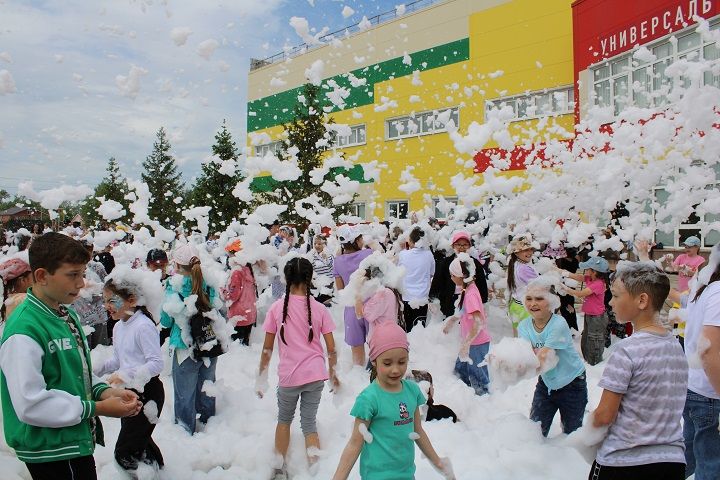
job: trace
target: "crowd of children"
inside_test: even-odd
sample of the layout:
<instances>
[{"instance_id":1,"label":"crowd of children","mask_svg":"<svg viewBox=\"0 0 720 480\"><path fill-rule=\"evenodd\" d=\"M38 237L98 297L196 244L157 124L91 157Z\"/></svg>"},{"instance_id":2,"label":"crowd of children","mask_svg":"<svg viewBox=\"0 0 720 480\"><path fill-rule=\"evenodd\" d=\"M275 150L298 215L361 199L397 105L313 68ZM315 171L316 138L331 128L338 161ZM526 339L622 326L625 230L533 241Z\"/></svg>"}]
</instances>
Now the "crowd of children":
<instances>
[{"instance_id":1,"label":"crowd of children","mask_svg":"<svg viewBox=\"0 0 720 480\"><path fill-rule=\"evenodd\" d=\"M705 269L696 236L685 239L686 252L664 268L678 272L678 288L673 290L660 262L651 262L642 243L638 249L639 262L621 261L615 269L597 252L578 261L577 271L567 270L565 247L542 248L527 232L512 237L505 251L493 250L494 261L505 265L506 279L493 278L487 259L472 245L478 234L456 229L443 244L430 226L415 224L399 232L394 242L376 242L359 226L340 226L329 240L320 234L306 240L307 248L298 247L291 226L265 237L253 250L238 236L216 246L222 260L213 260L212 247L187 238L177 242L170 252L155 247L147 252L146 267L118 253L111 269L96 261L97 280L86 273L93 249L65 234L49 232L34 238L25 253L0 262L4 291L0 381L5 438L34 478L96 478L93 449L104 441L99 416L121 417L121 429L114 447L116 464L131 476L148 469L156 474L165 465L161 450L152 437L165 400L161 346L167 340L171 353L175 422L191 435L203 429L216 410L215 397L207 391L207 382L215 382L217 362L232 340L249 347L254 326L261 323L264 334L255 390L262 397L267 392L270 360L277 348L277 419L271 479L287 479L291 425L298 404L310 472L316 471L322 448L316 421L323 389L340 389L334 321L328 307L343 305L344 340L352 352L352 363L370 369L369 385L359 394L349 414L355 421L333 478L347 479L359 457L361 479L414 479L416 445L443 478L455 479L450 459L439 457L423 428L423 419L458 418L450 408L434 404L431 373L408 370L411 346L407 334L436 318L443 318L445 335L460 324L454 374L479 397L492 392L493 384L487 365L493 362L489 325L493 322L509 322L514 335L525 340L537 359L537 379L529 414L546 437L558 411L564 434L570 434L584 425L607 429L588 475L591 480L635 478L679 479L694 473L696 480L720 479L720 247L715 248ZM105 325L103 320L84 321L70 306L99 295L113 347L111 357L93 367L89 351L106 340L89 341L82 326ZM686 308L685 352L661 315L668 295ZM587 368L605 361L601 401L592 414L584 419L588 401ZM610 314L621 324L630 323L634 331L604 355ZM575 304L560 297L581 299L580 355L573 341L578 319L566 315ZM508 318L491 318L485 308L492 298L505 302ZM274 300L263 316L258 305L265 288ZM272 258L252 253L266 248L276 253ZM208 263L217 264L224 275L218 279ZM539 253L551 259L552 268L541 262ZM82 296L95 282L98 290ZM339 246L340 252L331 252L328 243ZM12 361L21 353L26 362Z\"/></svg>"}]
</instances>

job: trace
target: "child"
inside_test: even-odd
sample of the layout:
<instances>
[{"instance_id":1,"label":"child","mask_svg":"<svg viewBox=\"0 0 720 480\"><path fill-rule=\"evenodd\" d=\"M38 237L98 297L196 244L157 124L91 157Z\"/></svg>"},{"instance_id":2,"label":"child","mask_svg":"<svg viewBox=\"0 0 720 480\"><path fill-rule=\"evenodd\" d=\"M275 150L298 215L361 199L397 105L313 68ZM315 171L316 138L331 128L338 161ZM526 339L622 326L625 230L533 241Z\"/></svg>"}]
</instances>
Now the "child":
<instances>
[{"instance_id":1,"label":"child","mask_svg":"<svg viewBox=\"0 0 720 480\"><path fill-rule=\"evenodd\" d=\"M540 375L535 389L529 418L540 423L543 436L547 436L555 414L559 410L564 434L568 434L581 427L588 396L584 363L575 349L569 327L563 317L554 313L560 306L560 299L551 290L550 286L537 279L528 285L525 296L525 308L532 316L520 323L518 330L519 336L529 341L540 363Z\"/></svg>"},{"instance_id":2,"label":"child","mask_svg":"<svg viewBox=\"0 0 720 480\"><path fill-rule=\"evenodd\" d=\"M369 332L370 336L374 328L378 325L385 322L391 322L398 323L401 327L405 328L405 320L403 314L403 304L401 294L395 289L380 285L380 288L364 301L361 297L356 300L356 314L359 318L363 318L368 322ZM363 279L365 282L376 279L379 281L383 276L382 270L374 265L365 269Z\"/></svg>"},{"instance_id":3,"label":"child","mask_svg":"<svg viewBox=\"0 0 720 480\"><path fill-rule=\"evenodd\" d=\"M114 329L114 343L113 356L94 371L99 376L111 373L108 380L111 385L130 385L138 394L144 405L144 414L121 419L121 429L115 447L114 455L117 462L122 468L132 474L137 471L139 462L161 468L164 464L161 452L151 437L156 425L149 420L149 416L157 418L161 413L165 397L163 385L158 376L163 371L163 359L160 349L159 334L152 316L145 305L141 305L142 292L139 285L130 278L119 277L119 273L129 270L126 266L116 267L105 283L103 291L103 301L111 317L118 322Z\"/></svg>"},{"instance_id":4,"label":"child","mask_svg":"<svg viewBox=\"0 0 720 480\"><path fill-rule=\"evenodd\" d=\"M517 337L517 327L521 321L529 317L529 313L524 309L524 290L528 283L539 275L531 265L531 262L535 248L531 235L528 234L514 237L507 248L507 253L510 257L507 269L507 286L509 294L508 305L508 312L513 331L513 336Z\"/></svg>"},{"instance_id":5,"label":"child","mask_svg":"<svg viewBox=\"0 0 720 480\"><path fill-rule=\"evenodd\" d=\"M138 414L142 406L134 392L110 387L92 376L90 352L76 314L63 306L73 302L84 283L84 271L91 256L79 241L58 233L47 233L34 240L29 250L29 261L34 281L33 287L28 289L25 301L17 307L6 323L0 349L0 381L2 392L2 415L6 442L26 465L33 479L97 479L93 454L96 443L103 444L102 429L96 416L126 417Z\"/></svg>"},{"instance_id":6,"label":"child","mask_svg":"<svg viewBox=\"0 0 720 480\"><path fill-rule=\"evenodd\" d=\"M377 327L370 338L370 359L377 371L377 378L359 394L351 411L355 421L351 437L342 455L333 480L346 480L360 454L360 475L362 479L413 479L416 468L414 461L415 453L414 442L437 470L447 479L455 479L449 459L438 456L422 426L419 407L425 403L425 398L416 383L405 379L409 357L407 335L400 326L392 322L385 322Z\"/></svg>"},{"instance_id":7,"label":"child","mask_svg":"<svg viewBox=\"0 0 720 480\"><path fill-rule=\"evenodd\" d=\"M489 378L487 366L478 367L488 353L491 339L487 329L487 320L480 293L474 281L475 271L475 265L467 253L460 253L451 263L449 269L452 280L462 291L457 305L458 309L456 316L451 317L446 323L443 331L446 335L460 316L461 336L462 341L459 353L455 366L455 374L467 385L473 388L477 395L482 395L488 392Z\"/></svg>"},{"instance_id":8,"label":"child","mask_svg":"<svg viewBox=\"0 0 720 480\"><path fill-rule=\"evenodd\" d=\"M15 308L25 300L27 289L32 285L32 278L29 264L18 258L13 258L0 265L0 274L3 284L3 302L0 308L0 321L3 322L7 320Z\"/></svg>"},{"instance_id":9,"label":"child","mask_svg":"<svg viewBox=\"0 0 720 480\"><path fill-rule=\"evenodd\" d=\"M147 268L151 271L161 270L161 281L164 283L169 276L167 272L168 260L167 254L163 249L155 248L148 251L146 258L146 262Z\"/></svg>"},{"instance_id":10,"label":"child","mask_svg":"<svg viewBox=\"0 0 720 480\"><path fill-rule=\"evenodd\" d=\"M605 345L605 338L608 322L608 316L605 309L604 294L607 287L607 274L609 270L609 263L603 257L590 257L587 261L579 264L579 268L583 270L583 274L573 273L561 270L562 275L584 283L586 287L581 290L564 287L565 292L575 297L583 299L582 310L584 317L584 325L581 337L581 349L584 359L591 365L595 365L601 362Z\"/></svg>"},{"instance_id":11,"label":"child","mask_svg":"<svg viewBox=\"0 0 720 480\"><path fill-rule=\"evenodd\" d=\"M670 290L669 278L652 263L640 262L632 264L621 262L611 287L613 297L611 303L619 322L633 322L634 334L618 342L608 361L599 384L603 391L600 403L592 415L593 427L609 426L609 430L598 451L590 472L589 480L626 479L681 480L685 478L685 456L681 421L688 380L688 365L681 347L672 334L660 325L658 315Z\"/></svg>"},{"instance_id":12,"label":"child","mask_svg":"<svg viewBox=\"0 0 720 480\"><path fill-rule=\"evenodd\" d=\"M405 328L408 333L419 323L426 325L428 310L428 299L432 277L435 272L435 260L431 251L420 243L425 234L422 228L416 226L411 231L408 237L408 248L399 252L398 257L398 265L405 267L406 271L403 280L403 297L404 305L403 312L405 319Z\"/></svg>"},{"instance_id":13,"label":"child","mask_svg":"<svg viewBox=\"0 0 720 480\"><path fill-rule=\"evenodd\" d=\"M260 361L258 381L258 395L262 397L266 383L267 371L276 338L279 332L278 346L280 359L278 366L278 420L275 436L275 450L282 458L282 465L275 469L272 479L278 480L288 478L285 462L290 440L290 429L297 403L300 398L301 428L304 436L310 468L317 462L320 445L316 425L316 415L325 381L329 378L334 389L340 385L335 373L336 353L333 332L335 325L327 308L310 296L313 271L311 261L301 257L295 257L288 261L284 269L286 288L285 297L275 302L268 311L264 325L266 334ZM320 341L321 335L326 344L328 369L325 365L325 355Z\"/></svg>"},{"instance_id":14,"label":"child","mask_svg":"<svg viewBox=\"0 0 720 480\"><path fill-rule=\"evenodd\" d=\"M317 279L318 287L318 293L315 299L327 306L331 306L333 295L333 289L332 285L334 280L333 270L334 256L326 251L327 245L327 240L322 234L316 234L313 239L313 249L311 255L311 259Z\"/></svg>"},{"instance_id":15,"label":"child","mask_svg":"<svg viewBox=\"0 0 720 480\"><path fill-rule=\"evenodd\" d=\"M685 292L689 290L689 282L706 260L698 254L699 252L701 243L699 238L695 236L689 236L683 243L686 252L676 257L672 264L672 269L678 272L678 291Z\"/></svg>"},{"instance_id":16,"label":"child","mask_svg":"<svg viewBox=\"0 0 720 480\"><path fill-rule=\"evenodd\" d=\"M215 376L217 357L194 358L191 332L189 321L190 315L185 304L179 313L176 306L192 295L198 295L195 306L207 310L212 309L216 297L215 290L206 284L203 275L198 251L193 245L185 244L177 247L172 254L179 277L173 277L166 284L166 298L161 315L161 323L163 327L171 329L170 338L170 346L173 350L172 374L174 387L174 402L175 422L183 427L192 436L196 430L198 412L200 422L204 424L215 414L216 408L215 397L207 394L203 387L206 381L215 382Z\"/></svg>"},{"instance_id":17,"label":"child","mask_svg":"<svg viewBox=\"0 0 720 480\"><path fill-rule=\"evenodd\" d=\"M229 305L227 317L230 322L234 324L235 333L231 336L232 340L239 340L242 345L249 346L249 340L252 328L256 324L257 310L256 304L258 296L254 273L250 264L239 264L234 256L243 249L241 239L235 239L224 248L231 255L230 260L232 272L228 281L227 288L222 291L222 297Z\"/></svg>"}]
</instances>

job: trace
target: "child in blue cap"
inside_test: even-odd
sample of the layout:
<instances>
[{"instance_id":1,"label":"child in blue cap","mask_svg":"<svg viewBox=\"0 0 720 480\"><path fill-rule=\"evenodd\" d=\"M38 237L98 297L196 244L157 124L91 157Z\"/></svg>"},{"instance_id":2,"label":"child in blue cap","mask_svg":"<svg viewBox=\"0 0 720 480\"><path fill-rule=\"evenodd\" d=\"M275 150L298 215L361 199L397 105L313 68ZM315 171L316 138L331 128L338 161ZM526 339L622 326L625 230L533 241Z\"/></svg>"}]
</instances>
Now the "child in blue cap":
<instances>
[{"instance_id":1,"label":"child in blue cap","mask_svg":"<svg viewBox=\"0 0 720 480\"><path fill-rule=\"evenodd\" d=\"M580 263L579 268L583 270L582 274L568 272L561 269L562 275L583 283L584 287L580 289L564 288L566 293L575 297L583 299L581 311L584 315L584 325L581 337L581 350L584 358L591 366L601 362L605 345L605 334L608 323L608 319L604 299L609 269L608 261L601 257L591 257L585 262Z\"/></svg>"}]
</instances>

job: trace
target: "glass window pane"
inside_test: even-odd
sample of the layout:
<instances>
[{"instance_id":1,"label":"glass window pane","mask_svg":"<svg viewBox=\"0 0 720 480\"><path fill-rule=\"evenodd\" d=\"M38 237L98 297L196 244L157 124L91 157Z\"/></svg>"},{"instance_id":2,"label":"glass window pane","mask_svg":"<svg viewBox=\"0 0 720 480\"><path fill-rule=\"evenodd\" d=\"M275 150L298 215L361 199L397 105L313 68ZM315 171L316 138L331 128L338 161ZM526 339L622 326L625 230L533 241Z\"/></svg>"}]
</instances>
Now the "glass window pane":
<instances>
[{"instance_id":1,"label":"glass window pane","mask_svg":"<svg viewBox=\"0 0 720 480\"><path fill-rule=\"evenodd\" d=\"M399 137L400 134L398 129L397 126L398 125L397 120L390 120L386 122L387 124L388 138L395 138Z\"/></svg>"},{"instance_id":2,"label":"glass window pane","mask_svg":"<svg viewBox=\"0 0 720 480\"><path fill-rule=\"evenodd\" d=\"M418 121L417 120L409 119L407 125L407 132L405 132L409 135L413 135L418 133L419 129Z\"/></svg>"},{"instance_id":3,"label":"glass window pane","mask_svg":"<svg viewBox=\"0 0 720 480\"><path fill-rule=\"evenodd\" d=\"M549 115L552 111L551 101L551 97L549 93L545 93L543 94L538 94L535 98L536 111L535 114L539 116Z\"/></svg>"},{"instance_id":4,"label":"glass window pane","mask_svg":"<svg viewBox=\"0 0 720 480\"><path fill-rule=\"evenodd\" d=\"M517 102L517 118L524 118L526 117L528 113L527 111L529 100L527 97L519 97L516 102Z\"/></svg>"},{"instance_id":5,"label":"glass window pane","mask_svg":"<svg viewBox=\"0 0 720 480\"><path fill-rule=\"evenodd\" d=\"M459 109L454 107L451 111L450 119L451 119L456 127L459 127Z\"/></svg>"},{"instance_id":6,"label":"glass window pane","mask_svg":"<svg viewBox=\"0 0 720 480\"><path fill-rule=\"evenodd\" d=\"M603 65L595 68L594 71L594 81L602 80L603 79L609 77L610 73L610 67L607 63Z\"/></svg>"},{"instance_id":7,"label":"glass window pane","mask_svg":"<svg viewBox=\"0 0 720 480\"><path fill-rule=\"evenodd\" d=\"M674 237L675 237L674 233L666 233L657 229L655 232L655 243L662 243L664 247L669 247L674 246Z\"/></svg>"},{"instance_id":8,"label":"glass window pane","mask_svg":"<svg viewBox=\"0 0 720 480\"><path fill-rule=\"evenodd\" d=\"M613 80L614 104L614 112L616 116L627 106L628 102L628 76L623 76L617 78Z\"/></svg>"},{"instance_id":9,"label":"glass window pane","mask_svg":"<svg viewBox=\"0 0 720 480\"><path fill-rule=\"evenodd\" d=\"M628 70L629 66L629 57L626 57L616 60L611 63L611 67L612 75L616 75L624 72Z\"/></svg>"},{"instance_id":10,"label":"glass window pane","mask_svg":"<svg viewBox=\"0 0 720 480\"><path fill-rule=\"evenodd\" d=\"M360 144L366 143L366 134L365 125L363 125L357 128L357 139Z\"/></svg>"},{"instance_id":11,"label":"glass window pane","mask_svg":"<svg viewBox=\"0 0 720 480\"><path fill-rule=\"evenodd\" d=\"M659 59L671 56L673 51L672 44L668 41L654 47L653 46L652 53Z\"/></svg>"},{"instance_id":12,"label":"glass window pane","mask_svg":"<svg viewBox=\"0 0 720 480\"><path fill-rule=\"evenodd\" d=\"M648 94L650 82L650 76L647 71L647 67L643 67L633 72L633 99L636 106L643 107L647 107L650 103L650 99Z\"/></svg>"},{"instance_id":13,"label":"glass window pane","mask_svg":"<svg viewBox=\"0 0 720 480\"><path fill-rule=\"evenodd\" d=\"M597 106L604 107L611 105L610 82L608 79L603 81L595 84L595 95L596 97L595 102Z\"/></svg>"},{"instance_id":14,"label":"glass window pane","mask_svg":"<svg viewBox=\"0 0 720 480\"><path fill-rule=\"evenodd\" d=\"M398 218L401 219L407 219L408 215L408 203L406 202L399 202L398 207Z\"/></svg>"},{"instance_id":15,"label":"glass window pane","mask_svg":"<svg viewBox=\"0 0 720 480\"><path fill-rule=\"evenodd\" d=\"M695 32L688 35L683 36L678 38L677 42L677 46L678 52L683 52L690 49L700 46L701 42L701 37L699 33Z\"/></svg>"},{"instance_id":16,"label":"glass window pane","mask_svg":"<svg viewBox=\"0 0 720 480\"><path fill-rule=\"evenodd\" d=\"M552 106L552 113L563 113L568 110L567 101L568 92L564 90L562 91L556 91L551 94Z\"/></svg>"},{"instance_id":17,"label":"glass window pane","mask_svg":"<svg viewBox=\"0 0 720 480\"><path fill-rule=\"evenodd\" d=\"M715 44L711 44L705 46L703 50L703 55L704 59L709 60L716 60L720 59L720 48ZM704 74L704 85L712 85L716 87L720 88L720 74L715 74L711 71L705 71Z\"/></svg>"},{"instance_id":18,"label":"glass window pane","mask_svg":"<svg viewBox=\"0 0 720 480\"><path fill-rule=\"evenodd\" d=\"M434 116L432 112L427 112L420 115L421 131L423 133L429 133L434 131Z\"/></svg>"}]
</instances>

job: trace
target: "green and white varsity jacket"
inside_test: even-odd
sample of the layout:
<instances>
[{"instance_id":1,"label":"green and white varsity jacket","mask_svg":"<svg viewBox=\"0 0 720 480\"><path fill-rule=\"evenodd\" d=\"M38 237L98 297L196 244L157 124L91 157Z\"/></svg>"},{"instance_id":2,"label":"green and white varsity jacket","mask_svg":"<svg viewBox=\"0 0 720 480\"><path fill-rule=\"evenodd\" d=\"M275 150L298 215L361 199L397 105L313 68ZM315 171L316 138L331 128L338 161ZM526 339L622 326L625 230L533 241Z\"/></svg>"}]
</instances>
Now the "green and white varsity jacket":
<instances>
[{"instance_id":1,"label":"green and white varsity jacket","mask_svg":"<svg viewBox=\"0 0 720 480\"><path fill-rule=\"evenodd\" d=\"M15 309L7 321L0 346L0 388L5 439L21 461L28 463L39 463L64 460L93 454L95 445L93 440L91 420L95 413L95 402L108 386L92 375L90 352L84 334L82 345L78 344L66 321L29 291L26 300ZM96 424L96 440L102 445L102 430L99 420ZM83 329L74 311L70 310L70 316L81 333Z\"/></svg>"}]
</instances>

